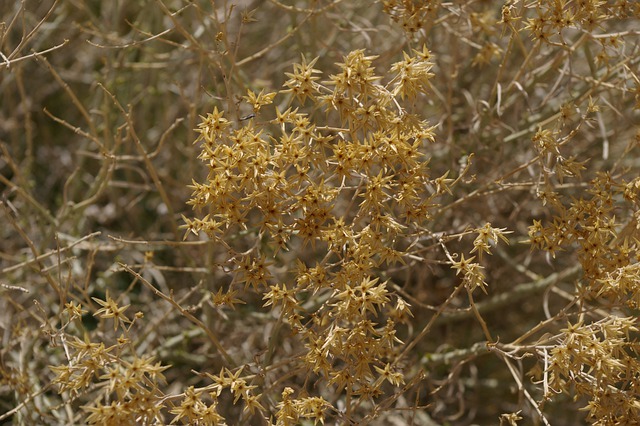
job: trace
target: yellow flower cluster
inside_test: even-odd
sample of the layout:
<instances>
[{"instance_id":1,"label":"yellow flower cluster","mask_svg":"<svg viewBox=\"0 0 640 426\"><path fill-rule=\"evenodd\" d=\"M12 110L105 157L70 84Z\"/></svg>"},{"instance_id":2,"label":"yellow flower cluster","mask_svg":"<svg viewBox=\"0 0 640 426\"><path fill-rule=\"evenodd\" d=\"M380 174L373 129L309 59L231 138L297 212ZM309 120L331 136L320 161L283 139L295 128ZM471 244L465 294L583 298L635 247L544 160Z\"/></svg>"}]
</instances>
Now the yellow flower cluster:
<instances>
[{"instance_id":1,"label":"yellow flower cluster","mask_svg":"<svg viewBox=\"0 0 640 426\"><path fill-rule=\"evenodd\" d=\"M349 53L338 65L338 72L321 82L320 71L314 68L317 58L294 65L281 93L248 92L244 99L254 110L249 119L234 121L217 109L203 117L198 129L202 149L199 158L209 169L205 182L193 182L190 203L202 218L184 218L186 234L204 235L226 247L234 279L227 292L235 296L239 285L263 295L264 306L271 308L294 333L301 335L307 352L299 360L321 380L354 397L368 399L380 394L385 381L397 387L405 380L393 362L397 349L396 325L409 317L409 304L381 279L380 266L403 263L411 244L425 229L438 197L448 193L455 181L444 176L431 178L424 144L433 140L432 127L400 102L422 96L430 89L431 53L425 48L404 54L403 60L392 65L386 82L374 73L373 58L360 49ZM326 401L304 409L291 408L305 405L304 400L291 401L288 392L280 405L280 424L294 424L299 417L318 416ZM482 254L489 238L495 238L495 231L489 227L475 248ZM234 299L220 289L213 295L218 305ZM295 264L285 265L289 250L295 252ZM309 101L316 105L313 113L302 112ZM271 113L266 107L277 100L280 106Z\"/></svg>"}]
</instances>

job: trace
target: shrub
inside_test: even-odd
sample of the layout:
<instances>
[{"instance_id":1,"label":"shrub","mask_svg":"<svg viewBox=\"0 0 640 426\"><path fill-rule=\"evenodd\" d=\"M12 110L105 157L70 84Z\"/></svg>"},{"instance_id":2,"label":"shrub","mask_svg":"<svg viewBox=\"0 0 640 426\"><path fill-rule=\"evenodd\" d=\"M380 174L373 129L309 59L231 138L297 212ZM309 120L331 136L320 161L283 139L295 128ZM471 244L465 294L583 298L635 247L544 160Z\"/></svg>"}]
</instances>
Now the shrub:
<instances>
[{"instance_id":1,"label":"shrub","mask_svg":"<svg viewBox=\"0 0 640 426\"><path fill-rule=\"evenodd\" d=\"M640 6L627 1L375 2L320 1L219 3L201 1L79 2L27 2L1 7L2 97L0 139L3 194L2 279L1 419L19 424L497 424L633 424L640 415L637 312L640 292L638 276L639 200L637 111L639 102L637 23Z\"/></svg>"}]
</instances>

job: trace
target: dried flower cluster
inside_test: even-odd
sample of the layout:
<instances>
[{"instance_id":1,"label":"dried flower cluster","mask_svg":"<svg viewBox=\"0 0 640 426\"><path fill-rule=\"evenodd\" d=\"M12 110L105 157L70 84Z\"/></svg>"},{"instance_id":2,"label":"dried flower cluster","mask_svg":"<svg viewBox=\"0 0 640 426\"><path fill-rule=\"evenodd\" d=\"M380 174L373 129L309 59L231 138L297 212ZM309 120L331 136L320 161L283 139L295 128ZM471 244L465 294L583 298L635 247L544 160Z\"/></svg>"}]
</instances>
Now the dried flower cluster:
<instances>
[{"instance_id":1,"label":"dried flower cluster","mask_svg":"<svg viewBox=\"0 0 640 426\"><path fill-rule=\"evenodd\" d=\"M102 308L93 313L96 317L113 320L115 333L120 327L122 333L112 345L106 346L104 341L92 342L90 336L86 331L83 340L66 330L76 327L82 328L81 316L88 312L74 302L66 303L65 310L69 320L58 332L68 360L66 364L50 367L57 377L51 382L58 386L59 392L69 392L72 398L86 392L89 387L99 388L96 399L90 404L81 408L87 415L84 420L89 424L132 425L144 423L154 423L162 417L161 392L158 387L165 384L163 372L169 367L155 361L153 356L141 356L137 354L135 346L129 337L130 327L134 326L135 320L131 321L123 314L129 305L119 307L117 302L107 295L106 300L94 299ZM139 320L143 316L138 314L135 318Z\"/></svg>"},{"instance_id":2,"label":"dried flower cluster","mask_svg":"<svg viewBox=\"0 0 640 426\"><path fill-rule=\"evenodd\" d=\"M541 351L548 361L544 384L546 396L550 398L558 393L575 391L577 395L588 397L588 403L584 408L593 424L602 425L634 424L640 416L640 392L638 381L640 374L640 363L638 359L640 348L637 342L632 342L633 336L638 331L636 317L611 317L586 325L582 320L563 329L560 341L548 352Z\"/></svg>"},{"instance_id":3,"label":"dried flower cluster","mask_svg":"<svg viewBox=\"0 0 640 426\"><path fill-rule=\"evenodd\" d=\"M633 424L640 414L640 392L637 385L640 374L640 365L637 361L640 349L637 339L638 318L622 316L636 311L640 305L640 280L638 258L640 231L637 215L640 210L638 178L628 181L615 179L611 174L602 172L589 182L583 197L571 200L568 206L564 204L562 192L550 190L551 171L555 169L555 176L560 179L567 176L579 176L584 166L576 162L571 163L580 167L568 172L556 144L551 141L555 165L543 167L547 190L540 190L542 200L549 203L554 213L547 222L535 220L529 229L531 247L547 251L554 258L558 252L568 250L575 252L583 273L581 280L576 283L576 298L574 302L584 306L575 323L571 324L556 337L547 342L540 342L538 353L544 360L545 368L543 384L546 398L551 398L557 394L574 392L589 399L585 408L594 425ZM615 307L616 313L611 315L595 307L601 305ZM592 311L602 319L592 322L587 321ZM539 144L542 138L540 130L533 138L534 144Z\"/></svg>"},{"instance_id":4,"label":"dried flower cluster","mask_svg":"<svg viewBox=\"0 0 640 426\"><path fill-rule=\"evenodd\" d=\"M398 354L397 324L410 320L409 303L392 291L380 276L385 267L402 264L424 232L440 195L449 193L454 180L443 176L432 178L424 148L434 138L430 125L400 104L428 92L432 65L430 52L425 48L405 54L402 61L392 64L386 84L375 74L372 57L357 49L337 64L339 71L321 83L321 72L313 67L318 59L296 63L285 84L286 89L279 94L249 92L245 99L257 116L236 126L216 109L199 124L202 151L199 157L209 169L205 183L193 182L191 203L197 211L210 212L201 219L185 218L187 233L202 233L228 247L234 279L226 294L249 288L261 294L264 302L293 332L300 335L307 352L300 358L310 375L306 379L319 380L352 397L347 410L381 394L385 383L399 387L405 381L394 361ZM298 417L312 417L323 422L322 407L331 405L322 399L317 407L305 408L304 400L290 398L292 391L284 391L277 424L297 424ZM283 110L277 107L270 121L264 107L290 93L291 102ZM229 237L242 231L258 242L245 251ZM283 267L289 249L301 253L284 273L275 273ZM320 108L311 115L300 111L309 99ZM464 277L478 275L465 264ZM471 277L469 286L477 286Z\"/></svg>"}]
</instances>

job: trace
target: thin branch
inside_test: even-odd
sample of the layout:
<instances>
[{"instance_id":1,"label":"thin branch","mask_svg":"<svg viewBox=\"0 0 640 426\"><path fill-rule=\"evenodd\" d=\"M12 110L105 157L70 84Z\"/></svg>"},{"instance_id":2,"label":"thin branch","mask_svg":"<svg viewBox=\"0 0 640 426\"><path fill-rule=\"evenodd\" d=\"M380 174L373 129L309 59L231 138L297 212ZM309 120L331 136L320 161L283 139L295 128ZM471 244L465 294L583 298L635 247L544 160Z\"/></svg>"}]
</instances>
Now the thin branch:
<instances>
[{"instance_id":1,"label":"thin branch","mask_svg":"<svg viewBox=\"0 0 640 426\"><path fill-rule=\"evenodd\" d=\"M138 273L132 269L125 263L119 262L119 265L141 282L156 295L168 302L178 310L180 314L199 327L205 332L219 353L229 365L236 366L236 362L234 360L226 351L221 344L219 340L207 326L201 321L185 309L171 296L166 295Z\"/></svg>"},{"instance_id":2,"label":"thin branch","mask_svg":"<svg viewBox=\"0 0 640 426\"><path fill-rule=\"evenodd\" d=\"M36 262L39 262L53 255L58 255L63 253L86 241L98 236L102 233L98 231L87 235L73 242L67 246L61 248L57 248L35 257L12 266L4 268L0 271L0 273L5 274L22 268Z\"/></svg>"},{"instance_id":3,"label":"thin branch","mask_svg":"<svg viewBox=\"0 0 640 426\"><path fill-rule=\"evenodd\" d=\"M486 301L474 304L479 314L495 311L509 305L512 305L535 294L543 291L550 286L562 281L575 277L582 269L580 263L562 271L551 274L547 277L527 283L518 284L511 290L492 297ZM445 312L437 322L441 324L459 321L467 319L475 314L470 310L462 310L464 311Z\"/></svg>"},{"instance_id":4,"label":"thin branch","mask_svg":"<svg viewBox=\"0 0 640 426\"><path fill-rule=\"evenodd\" d=\"M69 43L69 39L65 39L62 43L45 50L37 52L34 52L28 55L22 56L14 59L10 59L1 52L0 53L0 58L2 58L4 62L0 64L1 65L5 65L7 69L12 65L25 60L35 58L59 49Z\"/></svg>"}]
</instances>

